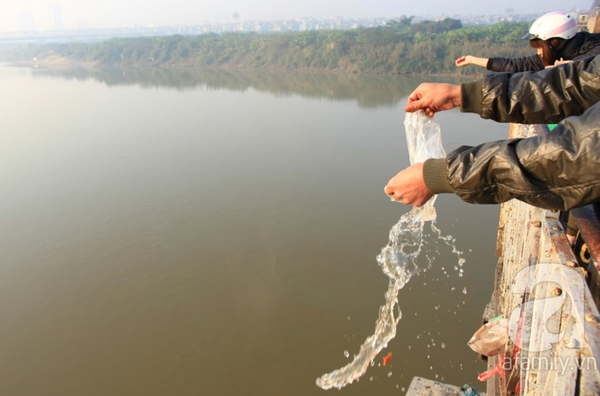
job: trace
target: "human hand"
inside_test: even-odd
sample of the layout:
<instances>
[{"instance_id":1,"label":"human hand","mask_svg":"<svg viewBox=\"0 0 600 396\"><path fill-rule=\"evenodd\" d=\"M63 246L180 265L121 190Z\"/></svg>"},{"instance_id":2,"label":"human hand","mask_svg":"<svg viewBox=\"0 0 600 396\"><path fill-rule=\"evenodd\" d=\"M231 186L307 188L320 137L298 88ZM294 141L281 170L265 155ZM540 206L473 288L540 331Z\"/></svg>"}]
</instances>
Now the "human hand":
<instances>
[{"instance_id":1,"label":"human hand","mask_svg":"<svg viewBox=\"0 0 600 396\"><path fill-rule=\"evenodd\" d=\"M460 85L447 84L443 83L423 83L409 95L407 104L405 107L405 112L414 112L422 109L427 116L432 117L436 112L451 109L460 106L461 102L461 89Z\"/></svg>"},{"instance_id":2,"label":"human hand","mask_svg":"<svg viewBox=\"0 0 600 396\"><path fill-rule=\"evenodd\" d=\"M483 58L470 55L465 55L467 56L462 56L457 59L456 58L455 64L460 67L468 65L474 65L486 68L489 60L489 58Z\"/></svg>"},{"instance_id":3,"label":"human hand","mask_svg":"<svg viewBox=\"0 0 600 396\"><path fill-rule=\"evenodd\" d=\"M456 58L455 64L456 66L461 67L468 65L472 63L472 56L470 55L465 55L467 56L462 56L457 59Z\"/></svg>"},{"instance_id":4,"label":"human hand","mask_svg":"<svg viewBox=\"0 0 600 396\"><path fill-rule=\"evenodd\" d=\"M385 193L393 199L407 205L413 205L418 207L423 205L434 195L428 190L423 177L423 163L417 163L401 171L388 182L384 189Z\"/></svg>"},{"instance_id":5,"label":"human hand","mask_svg":"<svg viewBox=\"0 0 600 396\"><path fill-rule=\"evenodd\" d=\"M557 59L553 65L546 66L546 68L550 68L552 67L561 65L571 63L574 61L570 60L565 60L561 57L558 61Z\"/></svg>"}]
</instances>

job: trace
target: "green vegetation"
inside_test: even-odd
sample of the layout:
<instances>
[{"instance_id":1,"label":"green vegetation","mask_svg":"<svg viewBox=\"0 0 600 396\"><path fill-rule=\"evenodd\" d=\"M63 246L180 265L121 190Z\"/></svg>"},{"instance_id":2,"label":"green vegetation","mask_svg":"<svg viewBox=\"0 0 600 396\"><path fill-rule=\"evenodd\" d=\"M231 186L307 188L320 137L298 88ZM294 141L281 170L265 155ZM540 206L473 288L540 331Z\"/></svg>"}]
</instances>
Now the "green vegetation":
<instances>
[{"instance_id":1,"label":"green vegetation","mask_svg":"<svg viewBox=\"0 0 600 396\"><path fill-rule=\"evenodd\" d=\"M382 27L347 30L328 30L270 34L240 33L208 34L197 36L177 36L115 39L89 44L78 43L35 45L3 52L0 56L3 61L31 61L34 57L40 62L58 60L102 66L169 67L212 67L266 69L329 71L356 73L397 74L479 74L484 70L477 67L456 68L453 61L462 55L518 57L532 55L535 51L519 38L528 30L529 24L520 22L508 22L487 26L462 26L460 21L449 18L438 22L426 21L412 24L412 18L402 18Z\"/></svg>"}]
</instances>

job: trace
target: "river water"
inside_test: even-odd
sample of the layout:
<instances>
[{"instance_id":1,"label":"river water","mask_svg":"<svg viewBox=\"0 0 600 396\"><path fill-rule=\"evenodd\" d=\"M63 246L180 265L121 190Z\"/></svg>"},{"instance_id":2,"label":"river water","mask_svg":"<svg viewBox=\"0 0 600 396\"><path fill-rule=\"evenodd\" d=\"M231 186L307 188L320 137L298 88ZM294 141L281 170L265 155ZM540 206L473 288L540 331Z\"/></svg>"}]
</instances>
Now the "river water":
<instances>
[{"instance_id":1,"label":"river water","mask_svg":"<svg viewBox=\"0 0 600 396\"><path fill-rule=\"evenodd\" d=\"M321 389L314 384L317 377L349 363L366 337L372 334L388 282L375 258L388 241L389 230L409 208L389 200L382 190L389 179L409 164L403 122L406 97L424 78L226 71L112 70L44 70L0 66L0 187L0 252L0 395L322 395L339 391ZM445 194L436 200L437 226L445 235L452 235L466 262L459 272L457 255L426 226L422 266L431 268L414 277L398 295L402 316L394 338L361 379L338 392L345 395L403 395L414 375L484 389L476 378L486 367L465 344L480 325L482 313L492 291L498 206L473 206ZM437 115L447 152L461 145L505 138L509 127L454 110ZM381 357L393 352L388 366L381 366Z\"/></svg>"}]
</instances>

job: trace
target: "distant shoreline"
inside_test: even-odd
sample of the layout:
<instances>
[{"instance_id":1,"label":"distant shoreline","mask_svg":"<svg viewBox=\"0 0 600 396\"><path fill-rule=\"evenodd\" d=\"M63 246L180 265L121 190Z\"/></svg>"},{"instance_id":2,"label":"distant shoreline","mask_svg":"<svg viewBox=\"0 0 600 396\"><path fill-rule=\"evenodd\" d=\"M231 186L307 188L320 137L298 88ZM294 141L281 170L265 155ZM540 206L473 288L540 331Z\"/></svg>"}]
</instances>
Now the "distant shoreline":
<instances>
[{"instance_id":1,"label":"distant shoreline","mask_svg":"<svg viewBox=\"0 0 600 396\"><path fill-rule=\"evenodd\" d=\"M85 62L77 61L62 57L56 57L48 59L42 59L35 61L21 61L5 62L6 66L29 68L33 69L42 68L52 70L71 70L79 68L91 71L105 70L113 68L126 69L186 71L197 70L233 70L248 71L289 72L327 74L340 74L374 76L424 76L441 77L464 78L473 78L483 75L483 73L470 75L466 76L459 73L430 73L408 72L400 74L396 73L352 72L334 69L324 70L320 69L298 68L286 68L270 66L260 68L239 66L199 66L186 63L176 63L169 66L165 65L121 65L123 64L111 65L103 64L99 62Z\"/></svg>"},{"instance_id":2,"label":"distant shoreline","mask_svg":"<svg viewBox=\"0 0 600 396\"><path fill-rule=\"evenodd\" d=\"M508 22L482 27L462 27L460 21L448 18L441 21L425 21L413 24L409 17L383 27L347 30L323 30L294 33L260 34L229 33L194 36L165 36L111 39L102 42L34 45L0 51L0 60L22 65L62 68L77 67L96 68L108 66L172 69L203 69L292 71L379 75L480 76L483 70L475 66L457 68L454 62L458 57L470 54L483 57L507 57L514 58L531 55L533 49L521 42L522 32L529 28L523 23Z\"/></svg>"}]
</instances>

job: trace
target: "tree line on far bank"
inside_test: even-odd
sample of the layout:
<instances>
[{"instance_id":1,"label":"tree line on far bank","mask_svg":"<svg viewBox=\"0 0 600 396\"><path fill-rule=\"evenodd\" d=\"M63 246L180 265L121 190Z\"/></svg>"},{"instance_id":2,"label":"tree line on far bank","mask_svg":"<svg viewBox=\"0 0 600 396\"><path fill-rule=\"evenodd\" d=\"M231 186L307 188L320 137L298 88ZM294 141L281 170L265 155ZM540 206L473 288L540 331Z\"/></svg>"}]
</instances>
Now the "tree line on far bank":
<instances>
[{"instance_id":1,"label":"tree line on far bank","mask_svg":"<svg viewBox=\"0 0 600 396\"><path fill-rule=\"evenodd\" d=\"M179 35L135 38L117 38L95 43L72 43L33 45L4 51L0 55L0 60L17 62L21 61L61 59L75 63L91 64L98 66L171 67L211 67L324 71L385 74L479 74L484 70L475 66L458 68L454 64L454 60L462 55L517 57L532 55L534 51L528 44L520 39L528 30L530 24L522 22L505 22L484 26L463 26L459 20L449 18L439 21L424 21L412 24L412 17L405 17L380 27L345 30L325 30L267 34L249 33L212 33L195 36L183 36Z\"/></svg>"}]
</instances>

